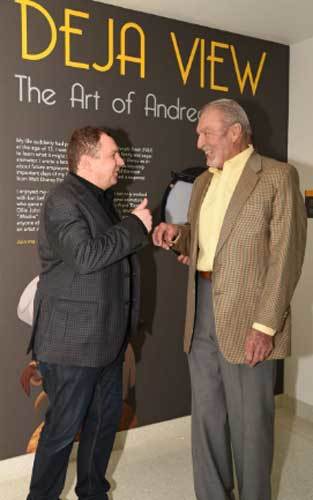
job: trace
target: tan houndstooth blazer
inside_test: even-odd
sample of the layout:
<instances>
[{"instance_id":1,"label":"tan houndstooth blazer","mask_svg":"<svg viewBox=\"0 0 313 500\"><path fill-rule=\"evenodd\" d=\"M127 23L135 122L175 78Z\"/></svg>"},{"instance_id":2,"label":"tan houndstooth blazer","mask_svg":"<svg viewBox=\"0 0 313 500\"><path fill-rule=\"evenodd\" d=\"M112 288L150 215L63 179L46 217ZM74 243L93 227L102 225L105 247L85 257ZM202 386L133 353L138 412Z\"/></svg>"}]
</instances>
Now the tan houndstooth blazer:
<instances>
[{"instance_id":1,"label":"tan houndstooth blazer","mask_svg":"<svg viewBox=\"0 0 313 500\"><path fill-rule=\"evenodd\" d=\"M291 315L290 308L291 299L300 276L305 250L307 220L303 199L299 189L299 180L297 171L293 166L253 153L246 165L233 195L226 213L215 255L212 278L214 310L217 336L220 349L226 359L232 363L243 363L245 337L254 322L263 324L277 331L274 340L274 349L269 359L283 358L290 354ZM195 315L196 266L198 254L198 229L200 208L213 175L207 171L195 180L189 207L188 223L181 226L181 235L174 248L180 253L190 256L184 346L185 351L189 352L191 348Z\"/></svg>"}]
</instances>

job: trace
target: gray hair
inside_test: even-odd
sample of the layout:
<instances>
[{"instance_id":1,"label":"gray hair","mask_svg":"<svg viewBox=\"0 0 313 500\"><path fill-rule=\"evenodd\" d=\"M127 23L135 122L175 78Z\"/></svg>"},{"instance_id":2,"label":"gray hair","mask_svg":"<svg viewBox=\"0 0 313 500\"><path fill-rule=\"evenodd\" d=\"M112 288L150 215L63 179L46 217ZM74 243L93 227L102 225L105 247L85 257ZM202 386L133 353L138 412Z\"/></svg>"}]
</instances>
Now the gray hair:
<instances>
[{"instance_id":1,"label":"gray hair","mask_svg":"<svg viewBox=\"0 0 313 500\"><path fill-rule=\"evenodd\" d=\"M239 123L242 128L242 134L247 143L251 140L252 131L249 119L245 111L235 100L223 98L223 99L214 100L204 106L200 112L200 116L208 110L208 109L213 108L217 109L222 112L224 117L225 123L229 126L235 123Z\"/></svg>"}]
</instances>

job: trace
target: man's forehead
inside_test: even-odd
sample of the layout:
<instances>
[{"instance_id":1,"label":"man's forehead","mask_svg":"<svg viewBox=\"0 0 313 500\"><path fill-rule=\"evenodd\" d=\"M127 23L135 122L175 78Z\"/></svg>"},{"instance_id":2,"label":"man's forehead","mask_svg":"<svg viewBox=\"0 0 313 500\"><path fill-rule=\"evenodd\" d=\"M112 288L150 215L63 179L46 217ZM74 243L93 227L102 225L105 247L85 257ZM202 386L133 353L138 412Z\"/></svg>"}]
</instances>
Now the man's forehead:
<instances>
[{"instance_id":1,"label":"man's forehead","mask_svg":"<svg viewBox=\"0 0 313 500\"><path fill-rule=\"evenodd\" d=\"M100 141L103 147L107 150L114 151L119 149L116 143L113 138L106 134L107 133L102 133L101 136Z\"/></svg>"},{"instance_id":2,"label":"man's forehead","mask_svg":"<svg viewBox=\"0 0 313 500\"><path fill-rule=\"evenodd\" d=\"M221 111L217 109L212 107L205 110L201 115L198 122L197 131L200 131L210 127L211 126L218 124L223 122L223 115Z\"/></svg>"}]
</instances>

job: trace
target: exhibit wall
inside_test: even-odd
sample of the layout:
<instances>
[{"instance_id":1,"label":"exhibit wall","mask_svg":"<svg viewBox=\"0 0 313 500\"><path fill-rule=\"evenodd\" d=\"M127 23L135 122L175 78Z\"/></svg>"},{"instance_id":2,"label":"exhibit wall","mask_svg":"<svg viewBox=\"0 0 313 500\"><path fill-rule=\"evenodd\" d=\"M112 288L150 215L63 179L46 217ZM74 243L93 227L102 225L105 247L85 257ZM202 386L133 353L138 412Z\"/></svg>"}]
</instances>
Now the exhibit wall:
<instances>
[{"instance_id":1,"label":"exhibit wall","mask_svg":"<svg viewBox=\"0 0 313 500\"><path fill-rule=\"evenodd\" d=\"M196 148L196 125L199 111L204 104L214 99L225 97L236 98L244 107L252 121L254 146L260 153L282 160L287 159L289 48L283 45L85 0L2 0L0 17L2 41L0 45L1 68L0 87L1 125L1 232L0 329L2 352L0 384L0 459L20 455L35 448L46 403L40 384L33 389L28 399L20 387L19 377L30 358L25 354L32 328L17 317L17 306L26 287L38 274L40 269L36 246L41 205L48 190L63 179L67 172L66 146L73 129L87 125L104 126L114 129L126 164L115 190L115 203L122 217L147 196L156 224L159 219L161 198L171 179L171 172L205 164L205 158ZM142 269L142 302L140 327L129 351L125 370L124 411L121 428L145 425L185 415L190 412L190 389L186 357L182 345L186 283L186 268L178 263L175 253L154 249L150 243L140 254Z\"/></svg>"},{"instance_id":2,"label":"exhibit wall","mask_svg":"<svg viewBox=\"0 0 313 500\"><path fill-rule=\"evenodd\" d=\"M288 396L304 404L303 408L301 404L302 416L313 418L313 386L312 382L313 364L313 239L313 228L312 224L313 210L313 164L312 127L313 104L311 95L313 83L313 62L312 58L313 44L313 37L302 42L292 45L290 49L290 95L288 157L290 162L297 167L300 177L301 191L308 194L307 199L310 203L311 208L309 212L308 223L307 246L302 275L293 300L293 314L292 357L286 360L285 367L285 391Z\"/></svg>"}]
</instances>

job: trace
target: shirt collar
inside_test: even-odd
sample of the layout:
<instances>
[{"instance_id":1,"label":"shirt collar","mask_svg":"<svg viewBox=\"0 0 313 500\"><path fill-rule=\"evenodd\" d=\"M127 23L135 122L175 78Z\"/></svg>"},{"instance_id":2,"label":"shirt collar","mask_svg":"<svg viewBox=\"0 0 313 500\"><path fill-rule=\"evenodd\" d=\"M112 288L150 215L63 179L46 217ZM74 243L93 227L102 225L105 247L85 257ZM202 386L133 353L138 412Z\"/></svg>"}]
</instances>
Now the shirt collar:
<instances>
[{"instance_id":1,"label":"shirt collar","mask_svg":"<svg viewBox=\"0 0 313 500\"><path fill-rule=\"evenodd\" d=\"M93 192L96 197L100 200L104 198L111 202L113 201L114 192L110 189L104 190L95 185L84 178L78 175L73 172L70 172L70 176L71 175L77 179L91 191Z\"/></svg>"},{"instance_id":2,"label":"shirt collar","mask_svg":"<svg viewBox=\"0 0 313 500\"><path fill-rule=\"evenodd\" d=\"M253 146L250 144L247 148L225 162L223 168L209 167L209 172L213 173L214 174L220 174L224 171L228 171L231 167L232 170L238 168L240 168L245 165L254 150Z\"/></svg>"}]
</instances>

